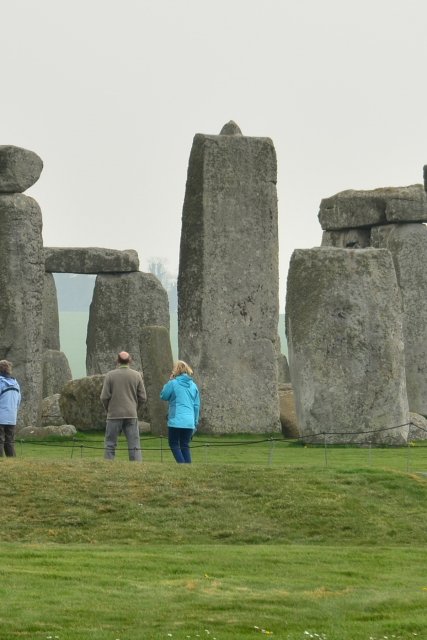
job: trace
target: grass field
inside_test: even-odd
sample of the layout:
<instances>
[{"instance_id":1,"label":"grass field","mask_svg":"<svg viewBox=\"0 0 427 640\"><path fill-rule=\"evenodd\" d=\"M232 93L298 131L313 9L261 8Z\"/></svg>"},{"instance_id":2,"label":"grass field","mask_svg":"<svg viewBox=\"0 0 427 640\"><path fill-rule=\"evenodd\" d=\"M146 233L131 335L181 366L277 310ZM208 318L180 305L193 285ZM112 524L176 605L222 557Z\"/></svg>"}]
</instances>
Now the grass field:
<instances>
[{"instance_id":1,"label":"grass field","mask_svg":"<svg viewBox=\"0 0 427 640\"><path fill-rule=\"evenodd\" d=\"M422 443L407 450L331 447L326 459L324 449L277 442L271 455L271 441L259 442L253 437L197 438L193 441L194 465L175 465L167 451L160 452L159 440L143 439L144 464L128 463L124 449L113 463L102 460L102 434L85 434L75 444L51 441L18 444L18 459L0 459L0 476L2 515L0 525L0 639L118 640L212 638L223 640L270 637L280 640L343 640L418 639L427 638L427 549L427 448ZM408 473L408 453L414 465Z\"/></svg>"}]
</instances>

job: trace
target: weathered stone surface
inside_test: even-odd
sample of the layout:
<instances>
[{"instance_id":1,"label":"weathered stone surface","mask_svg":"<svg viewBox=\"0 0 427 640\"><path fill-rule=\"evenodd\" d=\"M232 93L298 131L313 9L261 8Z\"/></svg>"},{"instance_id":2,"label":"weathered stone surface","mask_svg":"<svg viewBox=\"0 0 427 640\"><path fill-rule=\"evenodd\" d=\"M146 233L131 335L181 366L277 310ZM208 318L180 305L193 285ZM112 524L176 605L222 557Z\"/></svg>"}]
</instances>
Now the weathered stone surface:
<instances>
[{"instance_id":1,"label":"weathered stone surface","mask_svg":"<svg viewBox=\"0 0 427 640\"><path fill-rule=\"evenodd\" d=\"M57 350L49 349L43 352L43 390L42 394L44 399L45 398L61 392L64 385L72 379L72 373L65 353Z\"/></svg>"},{"instance_id":2,"label":"weathered stone surface","mask_svg":"<svg viewBox=\"0 0 427 640\"><path fill-rule=\"evenodd\" d=\"M114 367L118 352L125 350L132 355L134 368L142 372L140 350L140 332L142 327L151 325L164 326L169 330L169 306L167 293L157 278L151 273L136 272L127 274L103 274L97 276L89 315L86 365L88 375L105 373Z\"/></svg>"},{"instance_id":3,"label":"weathered stone surface","mask_svg":"<svg viewBox=\"0 0 427 640\"><path fill-rule=\"evenodd\" d=\"M43 427L39 427L29 426L22 428L19 432L19 437L32 439L33 438L41 438L46 437L51 435L65 437L71 437L77 434L76 428L72 425L61 424L63 425L50 425Z\"/></svg>"},{"instance_id":4,"label":"weathered stone surface","mask_svg":"<svg viewBox=\"0 0 427 640\"><path fill-rule=\"evenodd\" d=\"M45 255L45 271L53 273L65 273L88 274L134 272L139 270L139 260L137 252L131 249L124 251L105 248L87 247L89 248L75 248L47 247L44 249Z\"/></svg>"},{"instance_id":5,"label":"weathered stone surface","mask_svg":"<svg viewBox=\"0 0 427 640\"><path fill-rule=\"evenodd\" d=\"M106 417L106 412L100 400L100 396L104 378L104 375L95 375L68 382L64 387L60 395L59 404L61 412L64 417L66 422L74 425L78 430L83 431L94 430L105 431Z\"/></svg>"},{"instance_id":6,"label":"weathered stone surface","mask_svg":"<svg viewBox=\"0 0 427 640\"><path fill-rule=\"evenodd\" d=\"M403 310L403 328L405 349L406 379L409 407L411 411L423 415L427 415L427 227L423 224L402 224L382 226L372 229L372 246L387 248L392 255L402 298Z\"/></svg>"},{"instance_id":7,"label":"weathered stone surface","mask_svg":"<svg viewBox=\"0 0 427 640\"><path fill-rule=\"evenodd\" d=\"M412 185L405 187L396 187L382 188L366 191L347 190L322 200L318 217L322 228L326 230L338 230L370 226L395 222L427 222L427 195L422 185Z\"/></svg>"},{"instance_id":8,"label":"weathered stone surface","mask_svg":"<svg viewBox=\"0 0 427 640\"><path fill-rule=\"evenodd\" d=\"M50 349L60 351L59 320L58 305L56 287L53 275L50 273L45 273L44 278L43 303L43 349Z\"/></svg>"},{"instance_id":9,"label":"weathered stone surface","mask_svg":"<svg viewBox=\"0 0 427 640\"><path fill-rule=\"evenodd\" d=\"M242 133L239 127L234 121L230 120L229 122L224 125L220 132L220 135L242 135Z\"/></svg>"},{"instance_id":10,"label":"weathered stone surface","mask_svg":"<svg viewBox=\"0 0 427 640\"><path fill-rule=\"evenodd\" d=\"M409 414L410 424L408 437L408 441L427 440L427 419L423 416L416 413L410 412Z\"/></svg>"},{"instance_id":11,"label":"weathered stone surface","mask_svg":"<svg viewBox=\"0 0 427 640\"><path fill-rule=\"evenodd\" d=\"M299 432L296 411L294 393L292 385L288 383L279 384L279 394L280 420L282 429L282 433L285 438L298 438L300 434Z\"/></svg>"},{"instance_id":12,"label":"weathered stone surface","mask_svg":"<svg viewBox=\"0 0 427 640\"><path fill-rule=\"evenodd\" d=\"M408 406L406 390L401 301L391 254L385 249L362 249L318 248L294 251L291 259L287 285L286 324L289 363L295 396L299 430L304 440L323 442L323 433L328 442L343 443L405 443L408 432L408 420Z\"/></svg>"},{"instance_id":13,"label":"weathered stone surface","mask_svg":"<svg viewBox=\"0 0 427 640\"><path fill-rule=\"evenodd\" d=\"M43 398L42 405L40 425L43 427L56 425L57 426L66 424L62 415L59 404L60 394L58 393L53 394L53 395Z\"/></svg>"},{"instance_id":14,"label":"weathered stone surface","mask_svg":"<svg viewBox=\"0 0 427 640\"><path fill-rule=\"evenodd\" d=\"M200 431L206 433L254 432L280 432L277 383L278 255L276 177L276 156L272 141L267 138L254 138L238 135L213 136L197 134L194 139L190 157L183 213L178 284L179 302L179 344L181 357L194 367L196 381L200 387L203 406Z\"/></svg>"},{"instance_id":15,"label":"weathered stone surface","mask_svg":"<svg viewBox=\"0 0 427 640\"><path fill-rule=\"evenodd\" d=\"M370 246L370 238L371 228L360 228L358 229L348 229L341 231L323 231L321 246L330 246L342 248L351 248L355 249L360 248L366 248Z\"/></svg>"},{"instance_id":16,"label":"weathered stone surface","mask_svg":"<svg viewBox=\"0 0 427 640\"><path fill-rule=\"evenodd\" d=\"M278 359L278 383L291 383L289 367L287 357L283 354L280 353Z\"/></svg>"},{"instance_id":17,"label":"weathered stone surface","mask_svg":"<svg viewBox=\"0 0 427 640\"><path fill-rule=\"evenodd\" d=\"M39 156L32 151L19 147L11 145L0 145L0 193L21 193L33 185L39 178L43 168L43 162Z\"/></svg>"},{"instance_id":18,"label":"weathered stone surface","mask_svg":"<svg viewBox=\"0 0 427 640\"><path fill-rule=\"evenodd\" d=\"M34 199L21 194L0 196L0 353L0 357L10 360L14 366L14 373L22 388L23 401L18 416L18 426L25 426L38 423L42 390L42 363L44 262L42 242L42 218L40 208Z\"/></svg>"},{"instance_id":19,"label":"weathered stone surface","mask_svg":"<svg viewBox=\"0 0 427 640\"><path fill-rule=\"evenodd\" d=\"M140 343L140 352L142 360L142 366L147 394L147 400L149 421L151 426L151 433L154 435L167 435L167 423L168 403L160 399L160 392L164 385L169 379L170 374L173 367L173 359L171 346L169 332L165 327L153 326L146 326L141 328Z\"/></svg>"},{"instance_id":20,"label":"weathered stone surface","mask_svg":"<svg viewBox=\"0 0 427 640\"><path fill-rule=\"evenodd\" d=\"M426 192L427 190L427 165L424 165L423 170L424 188Z\"/></svg>"},{"instance_id":21,"label":"weathered stone surface","mask_svg":"<svg viewBox=\"0 0 427 640\"><path fill-rule=\"evenodd\" d=\"M138 420L138 424L139 432L140 434L144 434L151 433L151 427L150 423L146 422L142 420Z\"/></svg>"}]
</instances>

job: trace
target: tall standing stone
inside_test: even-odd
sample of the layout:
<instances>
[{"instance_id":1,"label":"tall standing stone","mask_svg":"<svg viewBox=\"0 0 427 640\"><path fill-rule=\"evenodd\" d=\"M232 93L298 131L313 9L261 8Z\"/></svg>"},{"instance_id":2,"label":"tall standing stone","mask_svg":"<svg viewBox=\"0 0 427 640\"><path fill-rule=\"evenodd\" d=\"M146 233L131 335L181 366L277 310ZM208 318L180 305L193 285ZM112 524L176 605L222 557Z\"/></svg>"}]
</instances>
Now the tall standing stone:
<instances>
[{"instance_id":1,"label":"tall standing stone","mask_svg":"<svg viewBox=\"0 0 427 640\"><path fill-rule=\"evenodd\" d=\"M59 324L59 319L57 295L55 282L52 273L45 273L44 278L43 301L43 349L60 350Z\"/></svg>"},{"instance_id":2,"label":"tall standing stone","mask_svg":"<svg viewBox=\"0 0 427 640\"><path fill-rule=\"evenodd\" d=\"M152 325L165 326L169 331L169 309L167 293L157 278L151 273L132 272L128 273L99 274L96 279L89 315L87 339L87 356L86 361L87 375L102 374L114 368L118 353L123 350L132 354L134 368L142 372L142 365L140 351L140 331L143 326Z\"/></svg>"},{"instance_id":3,"label":"tall standing stone","mask_svg":"<svg viewBox=\"0 0 427 640\"><path fill-rule=\"evenodd\" d=\"M66 354L58 350L48 349L43 352L43 385L42 394L43 398L60 393L65 384L72 380L72 375Z\"/></svg>"},{"instance_id":4,"label":"tall standing stone","mask_svg":"<svg viewBox=\"0 0 427 640\"><path fill-rule=\"evenodd\" d=\"M386 248L391 252L402 297L403 311L403 330L405 346L406 379L409 407L411 412L427 416L427 227L423 224L400 224L381 226L371 229L372 247Z\"/></svg>"},{"instance_id":5,"label":"tall standing stone","mask_svg":"<svg viewBox=\"0 0 427 640\"><path fill-rule=\"evenodd\" d=\"M8 195L0 195L0 353L0 357L10 360L14 366L14 374L21 384L23 400L18 416L18 426L35 425L38 421L42 391L42 369L44 258L42 240L42 217L40 209L36 201L30 197L17 193Z\"/></svg>"},{"instance_id":6,"label":"tall standing stone","mask_svg":"<svg viewBox=\"0 0 427 640\"><path fill-rule=\"evenodd\" d=\"M228 123L219 135L196 134L191 151L183 211L178 286L179 308L179 355L195 369L195 378L201 389L202 408L200 430L206 433L257 432L278 432L280 428L277 377L278 319L278 246L276 178L277 171L275 149L270 138L244 137L235 123Z\"/></svg>"},{"instance_id":7,"label":"tall standing stone","mask_svg":"<svg viewBox=\"0 0 427 640\"><path fill-rule=\"evenodd\" d=\"M306 441L323 442L323 433L328 442L350 442L405 443L408 431L408 404L406 390L401 301L391 254L388 250L371 248L354 250L335 248L318 248L293 251L288 276L286 310L286 325L291 376L295 394L298 423L301 435Z\"/></svg>"}]
</instances>

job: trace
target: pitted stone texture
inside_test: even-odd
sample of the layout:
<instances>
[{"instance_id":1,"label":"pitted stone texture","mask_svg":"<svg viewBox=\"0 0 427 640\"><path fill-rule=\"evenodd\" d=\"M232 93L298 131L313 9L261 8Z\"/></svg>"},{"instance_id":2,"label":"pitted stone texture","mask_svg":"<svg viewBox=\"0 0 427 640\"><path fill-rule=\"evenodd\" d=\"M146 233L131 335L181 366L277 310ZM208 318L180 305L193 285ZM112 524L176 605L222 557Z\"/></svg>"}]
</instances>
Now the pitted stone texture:
<instances>
[{"instance_id":1,"label":"pitted stone texture","mask_svg":"<svg viewBox=\"0 0 427 640\"><path fill-rule=\"evenodd\" d=\"M140 351L140 332L142 327L153 325L166 327L169 332L169 306L167 293L157 278L151 273L136 272L127 274L103 274L97 276L89 315L87 341L87 351L86 366L88 375L105 373L114 367L119 352L124 350L132 355L133 365L138 371L142 371Z\"/></svg>"},{"instance_id":2,"label":"pitted stone texture","mask_svg":"<svg viewBox=\"0 0 427 640\"><path fill-rule=\"evenodd\" d=\"M422 440L421 441L427 440L427 419L423 416L416 413L410 412L409 416L410 420L410 425L408 437L408 441Z\"/></svg>"},{"instance_id":3,"label":"pitted stone texture","mask_svg":"<svg viewBox=\"0 0 427 640\"><path fill-rule=\"evenodd\" d=\"M292 385L288 383L286 384L279 384L280 419L281 423L283 437L292 439L299 438L300 434L299 432L296 411L294 393Z\"/></svg>"},{"instance_id":4,"label":"pitted stone texture","mask_svg":"<svg viewBox=\"0 0 427 640\"><path fill-rule=\"evenodd\" d=\"M37 427L29 426L25 427L19 431L19 437L25 437L30 439L35 438L42 438L53 435L63 437L71 437L77 434L76 428L72 425L61 424L63 425L51 425L43 427Z\"/></svg>"},{"instance_id":5,"label":"pitted stone texture","mask_svg":"<svg viewBox=\"0 0 427 640\"><path fill-rule=\"evenodd\" d=\"M280 353L278 357L278 383L291 383L289 367L287 357L283 354Z\"/></svg>"},{"instance_id":6,"label":"pitted stone texture","mask_svg":"<svg viewBox=\"0 0 427 640\"><path fill-rule=\"evenodd\" d=\"M366 248L370 246L370 238L371 228L361 228L357 229L349 229L342 231L323 231L321 246L331 246L341 248L357 249L358 248Z\"/></svg>"},{"instance_id":7,"label":"pitted stone texture","mask_svg":"<svg viewBox=\"0 0 427 640\"><path fill-rule=\"evenodd\" d=\"M149 420L151 427L151 433L154 435L167 435L167 425L168 403L160 399L160 392L165 384L169 379L173 366L173 359L171 346L169 332L165 327L153 326L146 326L141 328L140 350L142 361L142 366L144 377L144 381L147 393L147 405Z\"/></svg>"},{"instance_id":8,"label":"pitted stone texture","mask_svg":"<svg viewBox=\"0 0 427 640\"><path fill-rule=\"evenodd\" d=\"M88 274L134 272L139 270L139 260L137 252L131 249L122 251L113 249L92 247L84 248L75 248L45 247L45 271L52 273L65 273Z\"/></svg>"},{"instance_id":9,"label":"pitted stone texture","mask_svg":"<svg viewBox=\"0 0 427 640\"><path fill-rule=\"evenodd\" d=\"M50 396L44 397L42 403L41 418L40 422L42 427L51 426L56 425L57 426L66 424L62 415L59 404L60 394L56 393Z\"/></svg>"},{"instance_id":10,"label":"pitted stone texture","mask_svg":"<svg viewBox=\"0 0 427 640\"><path fill-rule=\"evenodd\" d=\"M286 325L290 371L295 394L298 423L301 435L306 441L340 443L360 443L369 442L399 444L406 442L408 431L408 404L406 390L401 303L391 252L383 249L363 249L318 248L293 251L288 276L286 310Z\"/></svg>"},{"instance_id":11,"label":"pitted stone texture","mask_svg":"<svg viewBox=\"0 0 427 640\"><path fill-rule=\"evenodd\" d=\"M59 401L60 410L66 422L74 425L79 431L88 431L92 430L101 431L105 431L106 419L106 412L100 400L101 391L105 375L96 375L70 381L66 384L62 390Z\"/></svg>"},{"instance_id":12,"label":"pitted stone texture","mask_svg":"<svg viewBox=\"0 0 427 640\"><path fill-rule=\"evenodd\" d=\"M45 273L44 278L43 303L43 349L45 350L50 349L59 351L60 347L59 326L59 320L58 305L56 287L53 275L50 273Z\"/></svg>"},{"instance_id":13,"label":"pitted stone texture","mask_svg":"<svg viewBox=\"0 0 427 640\"><path fill-rule=\"evenodd\" d=\"M262 433L280 431L277 382L278 270L277 200L276 189L276 155L271 139L229 135L210 136L197 134L194 139L190 157L182 222L178 291L179 295L179 345L181 357L194 367L196 381L200 386L203 408L199 431L207 433L257 432Z\"/></svg>"},{"instance_id":14,"label":"pitted stone texture","mask_svg":"<svg viewBox=\"0 0 427 640\"><path fill-rule=\"evenodd\" d=\"M229 122L224 125L220 132L220 135L242 135L242 133L238 125L232 120L229 121Z\"/></svg>"},{"instance_id":15,"label":"pitted stone texture","mask_svg":"<svg viewBox=\"0 0 427 640\"><path fill-rule=\"evenodd\" d=\"M72 375L68 360L65 354L58 350L49 349L43 352L43 398L45 398L61 392L66 383L72 380Z\"/></svg>"},{"instance_id":16,"label":"pitted stone texture","mask_svg":"<svg viewBox=\"0 0 427 640\"><path fill-rule=\"evenodd\" d=\"M43 162L39 156L32 151L19 147L11 145L0 145L0 193L21 193L33 185L39 178L43 168Z\"/></svg>"},{"instance_id":17,"label":"pitted stone texture","mask_svg":"<svg viewBox=\"0 0 427 640\"><path fill-rule=\"evenodd\" d=\"M405 187L396 187L382 188L366 191L347 190L322 200L318 217L323 230L338 230L362 227L370 227L376 225L397 222L427 222L427 196L423 186L418 184Z\"/></svg>"},{"instance_id":18,"label":"pitted stone texture","mask_svg":"<svg viewBox=\"0 0 427 640\"><path fill-rule=\"evenodd\" d=\"M372 246L387 248L392 255L402 298L403 310L403 328L405 348L406 378L409 407L411 411L423 415L427 415L427 227L423 224L402 224L382 226L372 229Z\"/></svg>"},{"instance_id":19,"label":"pitted stone texture","mask_svg":"<svg viewBox=\"0 0 427 640\"><path fill-rule=\"evenodd\" d=\"M42 390L42 365L44 262L42 242L42 218L40 209L35 200L22 194L0 195L0 328L0 358L10 360L14 366L13 372L22 387L22 402L18 415L18 426L25 426L38 423Z\"/></svg>"}]
</instances>

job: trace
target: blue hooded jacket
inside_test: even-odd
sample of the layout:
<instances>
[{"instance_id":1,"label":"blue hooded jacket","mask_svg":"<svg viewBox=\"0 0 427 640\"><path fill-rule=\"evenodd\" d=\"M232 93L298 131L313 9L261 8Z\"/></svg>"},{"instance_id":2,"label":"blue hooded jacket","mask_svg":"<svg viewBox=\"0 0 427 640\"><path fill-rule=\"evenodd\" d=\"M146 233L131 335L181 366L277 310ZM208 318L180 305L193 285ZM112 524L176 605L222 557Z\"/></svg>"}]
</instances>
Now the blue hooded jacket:
<instances>
[{"instance_id":1,"label":"blue hooded jacket","mask_svg":"<svg viewBox=\"0 0 427 640\"><path fill-rule=\"evenodd\" d=\"M11 425L15 426L17 421L17 414L21 399L20 386L16 379L10 376L0 376L0 425Z\"/></svg>"},{"instance_id":2,"label":"blue hooded jacket","mask_svg":"<svg viewBox=\"0 0 427 640\"><path fill-rule=\"evenodd\" d=\"M188 374L184 373L168 381L164 386L160 394L160 398L169 402L168 423L168 427L189 428L196 429L199 421L200 405L200 397L198 388L192 379Z\"/></svg>"}]
</instances>

